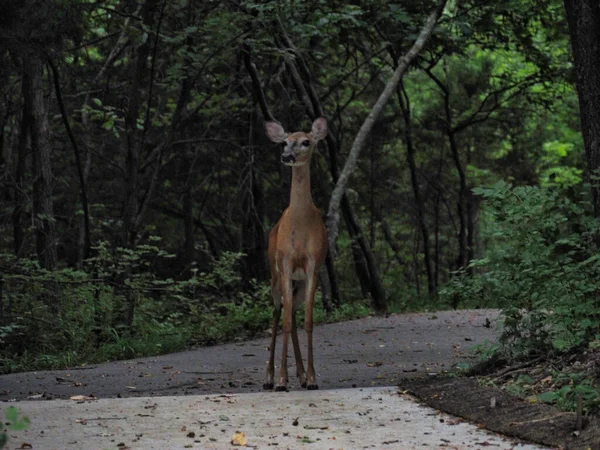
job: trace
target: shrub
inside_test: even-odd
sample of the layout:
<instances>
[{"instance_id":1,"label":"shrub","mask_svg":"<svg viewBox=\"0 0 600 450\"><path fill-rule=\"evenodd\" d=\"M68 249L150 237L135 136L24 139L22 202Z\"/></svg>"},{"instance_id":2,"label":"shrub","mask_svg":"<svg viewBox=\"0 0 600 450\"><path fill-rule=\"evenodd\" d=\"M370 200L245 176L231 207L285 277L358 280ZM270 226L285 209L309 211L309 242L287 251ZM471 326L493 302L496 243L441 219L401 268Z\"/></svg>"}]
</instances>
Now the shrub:
<instances>
[{"instance_id":1,"label":"shrub","mask_svg":"<svg viewBox=\"0 0 600 450\"><path fill-rule=\"evenodd\" d=\"M471 261L474 276L458 275L440 294L449 302L458 298L458 303L472 303L491 298L503 309L504 323L499 349L505 357L514 358L551 351L562 352L595 339L598 334L600 322L600 256L593 242L599 231L599 222L593 218L587 197L589 190L582 187L565 189L554 187L512 187L502 181L489 188L478 188L473 191L485 199L484 212L486 218L485 239L489 243L484 259Z\"/></svg>"}]
</instances>

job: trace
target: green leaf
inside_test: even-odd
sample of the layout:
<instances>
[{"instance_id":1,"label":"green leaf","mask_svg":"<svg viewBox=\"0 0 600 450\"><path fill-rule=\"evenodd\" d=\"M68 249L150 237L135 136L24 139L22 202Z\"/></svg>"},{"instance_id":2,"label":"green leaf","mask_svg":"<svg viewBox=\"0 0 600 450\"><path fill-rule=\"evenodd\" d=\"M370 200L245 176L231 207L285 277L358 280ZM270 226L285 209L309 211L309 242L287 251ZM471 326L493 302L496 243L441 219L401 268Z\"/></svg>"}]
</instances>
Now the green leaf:
<instances>
[{"instance_id":1,"label":"green leaf","mask_svg":"<svg viewBox=\"0 0 600 450\"><path fill-rule=\"evenodd\" d=\"M9 406L6 412L6 417L7 421L13 422L17 421L18 417L18 411L16 407L12 406Z\"/></svg>"},{"instance_id":2,"label":"green leaf","mask_svg":"<svg viewBox=\"0 0 600 450\"><path fill-rule=\"evenodd\" d=\"M560 396L557 392L551 391L546 392L541 394L538 394L537 398L541 401L545 403L549 403L550 404L556 402L560 397Z\"/></svg>"}]
</instances>

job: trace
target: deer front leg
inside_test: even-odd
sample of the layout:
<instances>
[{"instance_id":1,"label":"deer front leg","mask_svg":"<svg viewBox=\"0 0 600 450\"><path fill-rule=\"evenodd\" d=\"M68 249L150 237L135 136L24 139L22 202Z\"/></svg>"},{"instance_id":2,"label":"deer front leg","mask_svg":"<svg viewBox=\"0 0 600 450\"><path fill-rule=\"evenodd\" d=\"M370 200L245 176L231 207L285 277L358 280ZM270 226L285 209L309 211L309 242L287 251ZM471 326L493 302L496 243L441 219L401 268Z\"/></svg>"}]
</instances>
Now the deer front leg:
<instances>
[{"instance_id":1,"label":"deer front leg","mask_svg":"<svg viewBox=\"0 0 600 450\"><path fill-rule=\"evenodd\" d=\"M294 301L293 299L294 306L292 316L292 329L291 333L296 365L296 371L301 387L307 387L306 374L302 359L300 347L297 332L297 324L296 317L297 305L301 304L305 297L305 289L306 285L305 281L296 281L297 290L294 293Z\"/></svg>"},{"instance_id":2,"label":"deer front leg","mask_svg":"<svg viewBox=\"0 0 600 450\"><path fill-rule=\"evenodd\" d=\"M278 391L287 391L288 373L287 364L288 342L290 333L292 330L293 304L293 297L291 275L290 273L286 273L281 277L282 303L284 316L283 321L282 356L279 380L275 390Z\"/></svg>"},{"instance_id":3,"label":"deer front leg","mask_svg":"<svg viewBox=\"0 0 600 450\"><path fill-rule=\"evenodd\" d=\"M269 360L266 373L265 382L263 385L263 389L268 390L273 389L274 385L274 360L278 327L281 314L281 284L276 272L272 272L271 287L271 293L274 307L273 312L272 329Z\"/></svg>"},{"instance_id":4,"label":"deer front leg","mask_svg":"<svg viewBox=\"0 0 600 450\"><path fill-rule=\"evenodd\" d=\"M274 385L274 360L278 327L279 322L281 314L281 301L274 305L272 325L272 330L269 361L267 367L266 378L262 389L268 390L273 389Z\"/></svg>"},{"instance_id":5,"label":"deer front leg","mask_svg":"<svg viewBox=\"0 0 600 450\"><path fill-rule=\"evenodd\" d=\"M316 374L314 367L313 354L313 306L317 285L317 273L314 269L311 274L307 274L305 306L305 329L307 337L308 354L307 367L307 390L314 390L318 389Z\"/></svg>"}]
</instances>

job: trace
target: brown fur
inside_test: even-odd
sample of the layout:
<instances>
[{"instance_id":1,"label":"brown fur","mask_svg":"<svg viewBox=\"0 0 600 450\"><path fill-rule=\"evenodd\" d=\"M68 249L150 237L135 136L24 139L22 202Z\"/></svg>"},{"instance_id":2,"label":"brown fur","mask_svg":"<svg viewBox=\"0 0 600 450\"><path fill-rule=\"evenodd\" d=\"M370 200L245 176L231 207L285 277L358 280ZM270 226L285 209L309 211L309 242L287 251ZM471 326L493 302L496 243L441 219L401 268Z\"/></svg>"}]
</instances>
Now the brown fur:
<instances>
[{"instance_id":1,"label":"brown fur","mask_svg":"<svg viewBox=\"0 0 600 450\"><path fill-rule=\"evenodd\" d=\"M288 381L287 368L287 355L288 339L291 334L300 385L313 389L317 388L313 359L312 337L313 323L313 304L317 286L318 272L326 257L328 241L326 229L322 219L320 210L313 205L310 187L310 160L318 140L326 135L326 119L317 119L313 125L312 133L297 132L287 135L278 124L268 123L266 127L268 136L276 142L287 142L283 153L291 159L288 165L292 165L292 184L290 198L290 204L270 233L268 253L271 270L271 286L274 305L270 356L264 388L269 390L274 384L274 358L277 330L282 308L284 313L283 324L283 346L281 368L276 390L286 390ZM307 370L305 371L301 355L297 334L295 315L296 308L304 302L305 306L305 328L308 344ZM306 140L310 141L308 146L301 145Z\"/></svg>"}]
</instances>

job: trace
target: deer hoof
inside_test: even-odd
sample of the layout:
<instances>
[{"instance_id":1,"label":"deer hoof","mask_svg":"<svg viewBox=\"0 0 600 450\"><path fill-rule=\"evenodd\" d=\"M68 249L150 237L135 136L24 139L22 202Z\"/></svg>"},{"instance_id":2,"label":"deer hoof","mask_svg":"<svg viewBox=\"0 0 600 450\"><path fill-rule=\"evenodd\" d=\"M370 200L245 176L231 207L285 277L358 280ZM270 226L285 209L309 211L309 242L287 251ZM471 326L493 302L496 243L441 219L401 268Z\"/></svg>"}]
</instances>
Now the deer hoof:
<instances>
[{"instance_id":1,"label":"deer hoof","mask_svg":"<svg viewBox=\"0 0 600 450\"><path fill-rule=\"evenodd\" d=\"M307 383L306 381L302 383L301 386L303 388L307 388Z\"/></svg>"},{"instance_id":2,"label":"deer hoof","mask_svg":"<svg viewBox=\"0 0 600 450\"><path fill-rule=\"evenodd\" d=\"M285 386L276 386L275 389L276 392L287 392L287 387Z\"/></svg>"},{"instance_id":3,"label":"deer hoof","mask_svg":"<svg viewBox=\"0 0 600 450\"><path fill-rule=\"evenodd\" d=\"M272 390L274 387L274 383L272 382L268 383L264 383L263 385L263 389L266 390Z\"/></svg>"},{"instance_id":4,"label":"deer hoof","mask_svg":"<svg viewBox=\"0 0 600 450\"><path fill-rule=\"evenodd\" d=\"M319 389L317 384L311 384L307 386L307 389L310 390L317 390Z\"/></svg>"}]
</instances>

